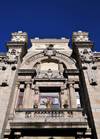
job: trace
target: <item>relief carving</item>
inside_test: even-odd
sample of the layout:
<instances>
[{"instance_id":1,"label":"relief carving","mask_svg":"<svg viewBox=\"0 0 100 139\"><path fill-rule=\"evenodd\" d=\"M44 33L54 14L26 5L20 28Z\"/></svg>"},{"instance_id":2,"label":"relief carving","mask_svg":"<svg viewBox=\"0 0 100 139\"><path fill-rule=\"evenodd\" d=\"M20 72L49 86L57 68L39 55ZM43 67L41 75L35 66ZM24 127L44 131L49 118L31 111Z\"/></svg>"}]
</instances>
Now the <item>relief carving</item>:
<instances>
[{"instance_id":1,"label":"relief carving","mask_svg":"<svg viewBox=\"0 0 100 139\"><path fill-rule=\"evenodd\" d=\"M75 64L76 61L72 58L71 57L56 51L53 47L49 46L50 47L47 47L44 51L37 54L31 57L26 60L25 64L28 65L33 61L37 60L37 58L40 62L42 58L42 57L47 56L49 57L47 58L52 58L50 57L54 56L58 58L62 59L67 62L71 64ZM50 49L50 50L49 51L49 49Z\"/></svg>"},{"instance_id":2,"label":"relief carving","mask_svg":"<svg viewBox=\"0 0 100 139\"><path fill-rule=\"evenodd\" d=\"M47 57L51 58L51 56L55 56L56 54L56 50L54 49L52 44L50 44L49 47L46 48L43 52L44 52L44 56L49 56Z\"/></svg>"},{"instance_id":3,"label":"relief carving","mask_svg":"<svg viewBox=\"0 0 100 139\"><path fill-rule=\"evenodd\" d=\"M14 64L12 63L17 63L18 58L19 54L19 52L18 52L14 49L13 49L9 51L8 50L5 60L6 63Z\"/></svg>"},{"instance_id":4,"label":"relief carving","mask_svg":"<svg viewBox=\"0 0 100 139\"><path fill-rule=\"evenodd\" d=\"M82 65L83 69L87 69L87 74L89 79L89 83L92 85L98 84L97 83L95 76L95 71L94 71L97 67L95 63L95 59L94 59L92 51L85 49L84 50L80 52L80 56L82 63Z\"/></svg>"},{"instance_id":5,"label":"relief carving","mask_svg":"<svg viewBox=\"0 0 100 139\"><path fill-rule=\"evenodd\" d=\"M26 65L28 65L30 62L40 58L44 56L44 55L45 54L41 53L37 55L35 55L31 57L26 61Z\"/></svg>"},{"instance_id":6,"label":"relief carving","mask_svg":"<svg viewBox=\"0 0 100 139\"><path fill-rule=\"evenodd\" d=\"M54 72L50 69L49 68L46 72L44 71L40 71L39 69L37 70L36 71L36 78L43 78L50 79L57 78L55 79L60 78L64 78L63 74L63 70L61 70Z\"/></svg>"}]
</instances>

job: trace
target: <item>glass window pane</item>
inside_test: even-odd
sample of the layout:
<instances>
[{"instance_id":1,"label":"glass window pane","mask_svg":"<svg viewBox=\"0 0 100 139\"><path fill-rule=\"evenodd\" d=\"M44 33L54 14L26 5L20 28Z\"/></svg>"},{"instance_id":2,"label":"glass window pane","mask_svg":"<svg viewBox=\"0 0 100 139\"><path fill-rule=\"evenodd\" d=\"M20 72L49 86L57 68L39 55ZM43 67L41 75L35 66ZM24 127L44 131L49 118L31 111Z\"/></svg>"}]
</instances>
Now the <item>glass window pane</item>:
<instances>
[{"instance_id":1,"label":"glass window pane","mask_svg":"<svg viewBox=\"0 0 100 139\"><path fill-rule=\"evenodd\" d=\"M52 105L51 109L52 108L60 108L59 105Z\"/></svg>"},{"instance_id":2,"label":"glass window pane","mask_svg":"<svg viewBox=\"0 0 100 139\"><path fill-rule=\"evenodd\" d=\"M44 105L40 105L39 109L40 108L46 108L46 106Z\"/></svg>"},{"instance_id":3,"label":"glass window pane","mask_svg":"<svg viewBox=\"0 0 100 139\"><path fill-rule=\"evenodd\" d=\"M43 103L42 101L47 102L47 98L41 98L40 100L40 104L44 104Z\"/></svg>"},{"instance_id":4,"label":"glass window pane","mask_svg":"<svg viewBox=\"0 0 100 139\"><path fill-rule=\"evenodd\" d=\"M53 98L52 97L51 102L53 101L53 104L58 104L59 103L58 98Z\"/></svg>"},{"instance_id":5,"label":"glass window pane","mask_svg":"<svg viewBox=\"0 0 100 139\"><path fill-rule=\"evenodd\" d=\"M20 96L23 96L24 92L22 92L21 91Z\"/></svg>"},{"instance_id":6,"label":"glass window pane","mask_svg":"<svg viewBox=\"0 0 100 139\"><path fill-rule=\"evenodd\" d=\"M23 98L19 98L19 105L21 105L23 101Z\"/></svg>"}]
</instances>

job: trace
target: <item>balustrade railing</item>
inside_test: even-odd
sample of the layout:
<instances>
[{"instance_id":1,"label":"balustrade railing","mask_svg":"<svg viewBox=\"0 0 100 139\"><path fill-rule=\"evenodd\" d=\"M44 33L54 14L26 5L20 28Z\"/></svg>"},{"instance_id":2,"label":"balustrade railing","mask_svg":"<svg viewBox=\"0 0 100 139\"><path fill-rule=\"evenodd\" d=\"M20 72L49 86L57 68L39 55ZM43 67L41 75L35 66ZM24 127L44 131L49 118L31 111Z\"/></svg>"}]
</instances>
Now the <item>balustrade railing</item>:
<instances>
[{"instance_id":1,"label":"balustrade railing","mask_svg":"<svg viewBox=\"0 0 100 139\"><path fill-rule=\"evenodd\" d=\"M20 109L15 109L15 114L16 112L15 117L20 118L37 118L35 119L40 118L76 118L80 117L80 119L83 115L83 109L81 108L77 108L73 109L75 108L71 108L63 109L64 108L58 109L35 109L29 108L31 109L22 108Z\"/></svg>"}]
</instances>

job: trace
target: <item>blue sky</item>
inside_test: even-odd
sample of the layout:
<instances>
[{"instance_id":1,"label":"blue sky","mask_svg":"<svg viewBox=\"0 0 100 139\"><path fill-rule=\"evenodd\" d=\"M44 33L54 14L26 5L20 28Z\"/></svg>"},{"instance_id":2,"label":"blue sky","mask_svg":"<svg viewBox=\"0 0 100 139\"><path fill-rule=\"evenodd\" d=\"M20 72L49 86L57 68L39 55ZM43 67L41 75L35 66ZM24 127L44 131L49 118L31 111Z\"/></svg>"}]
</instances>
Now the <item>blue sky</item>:
<instances>
[{"instance_id":1,"label":"blue sky","mask_svg":"<svg viewBox=\"0 0 100 139\"><path fill-rule=\"evenodd\" d=\"M95 41L94 47L93 51L100 51L100 43L99 45L100 37L100 0L0 0L0 52L5 52L7 51L6 47L5 42L11 40L11 32L23 31L28 33L29 45L30 48L30 39L37 37L41 38L39 39L48 38L55 38L59 39L62 37L66 37L64 38L70 39L70 47L71 45L72 37L72 33L79 30L87 32L89 32L89 40L94 41Z\"/></svg>"}]
</instances>

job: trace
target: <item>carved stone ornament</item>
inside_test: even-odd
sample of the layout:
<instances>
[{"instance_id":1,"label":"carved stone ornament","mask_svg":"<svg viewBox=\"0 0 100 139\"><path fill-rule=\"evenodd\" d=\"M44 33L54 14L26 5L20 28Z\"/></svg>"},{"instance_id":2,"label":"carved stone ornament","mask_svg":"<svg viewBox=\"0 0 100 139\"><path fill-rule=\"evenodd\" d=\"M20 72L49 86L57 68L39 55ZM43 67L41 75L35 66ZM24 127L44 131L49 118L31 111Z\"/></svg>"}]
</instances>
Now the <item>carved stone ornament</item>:
<instances>
[{"instance_id":1,"label":"carved stone ornament","mask_svg":"<svg viewBox=\"0 0 100 139\"><path fill-rule=\"evenodd\" d=\"M49 78L49 79L53 77L54 75L51 69L50 69L46 72L45 73L43 77L44 78Z\"/></svg>"},{"instance_id":2,"label":"carved stone ornament","mask_svg":"<svg viewBox=\"0 0 100 139\"><path fill-rule=\"evenodd\" d=\"M37 86L35 86L34 90L36 95L37 94L39 93L39 87Z\"/></svg>"},{"instance_id":3,"label":"carved stone ornament","mask_svg":"<svg viewBox=\"0 0 100 139\"><path fill-rule=\"evenodd\" d=\"M60 78L64 78L63 74L63 70L56 71L56 73L55 73L50 69L49 68L46 72L40 71L39 69L37 70L36 71L36 78L42 78L51 79L56 78L54 79Z\"/></svg>"},{"instance_id":4,"label":"carved stone ornament","mask_svg":"<svg viewBox=\"0 0 100 139\"><path fill-rule=\"evenodd\" d=\"M50 44L49 47L46 48L43 52L44 52L44 56L49 56L47 57L51 58L51 56L55 56L56 54L56 50L54 49L52 44Z\"/></svg>"},{"instance_id":5,"label":"carved stone ornament","mask_svg":"<svg viewBox=\"0 0 100 139\"><path fill-rule=\"evenodd\" d=\"M80 57L82 61L83 62L88 63L92 63L90 62L94 63L95 62L94 59L92 51L89 50L89 51L86 49L84 49L84 50L80 52Z\"/></svg>"},{"instance_id":6,"label":"carved stone ornament","mask_svg":"<svg viewBox=\"0 0 100 139\"><path fill-rule=\"evenodd\" d=\"M18 58L19 54L20 53L15 50L15 49L11 49L13 50L8 51L6 55L5 62L10 63L10 64L17 63Z\"/></svg>"},{"instance_id":7,"label":"carved stone ornament","mask_svg":"<svg viewBox=\"0 0 100 139\"><path fill-rule=\"evenodd\" d=\"M87 69L87 73L90 85L96 85L97 83L95 76L95 71L94 71L97 67L95 63L95 59L94 59L92 51L85 49L84 50L80 52L80 56L82 63L82 65L83 69Z\"/></svg>"},{"instance_id":8,"label":"carved stone ornament","mask_svg":"<svg viewBox=\"0 0 100 139\"><path fill-rule=\"evenodd\" d=\"M61 94L64 94L64 90L65 90L64 86L61 86Z\"/></svg>"},{"instance_id":9,"label":"carved stone ornament","mask_svg":"<svg viewBox=\"0 0 100 139\"><path fill-rule=\"evenodd\" d=\"M2 86L8 86L8 82L7 79L3 79L2 84Z\"/></svg>"}]
</instances>

